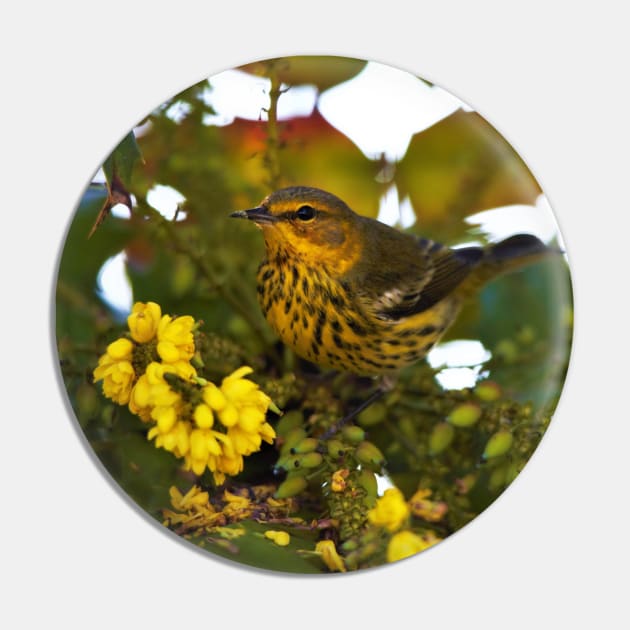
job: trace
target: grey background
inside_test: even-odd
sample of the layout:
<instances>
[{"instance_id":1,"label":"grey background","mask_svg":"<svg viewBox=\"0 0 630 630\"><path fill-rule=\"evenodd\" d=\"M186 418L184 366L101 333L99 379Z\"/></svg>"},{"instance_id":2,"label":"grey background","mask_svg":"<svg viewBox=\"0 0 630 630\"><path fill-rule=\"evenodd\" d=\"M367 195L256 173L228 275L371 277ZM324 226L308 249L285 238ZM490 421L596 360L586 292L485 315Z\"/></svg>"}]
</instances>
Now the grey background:
<instances>
[{"instance_id":1,"label":"grey background","mask_svg":"<svg viewBox=\"0 0 630 630\"><path fill-rule=\"evenodd\" d=\"M569 3L528 2L344 3L247 2L213 6L194 2L74 3L62 0L56 3L25 2L3 9L1 47L5 92L0 120L4 225L1 251L4 295L1 315L3 532L1 552L5 599L0 616L14 628L52 626L103 628L136 625L170 628L202 623L206 626L245 624L254 627L382 627L391 626L518 628L565 626L627 628L626 575L629 558L624 506L627 495L627 314L628 156L627 19L622 2L602 1L591 11ZM208 75L254 59L305 53L336 54L374 59L414 72L456 94L489 120L518 150L540 182L556 214L572 265L576 308L575 346L565 391L552 425L528 467L497 503L467 527L429 552L395 565L344 577L298 578L248 570L192 551L144 520L103 476L78 436L55 377L50 318L55 267L73 209L93 171L132 124L168 97Z\"/></svg>"}]
</instances>

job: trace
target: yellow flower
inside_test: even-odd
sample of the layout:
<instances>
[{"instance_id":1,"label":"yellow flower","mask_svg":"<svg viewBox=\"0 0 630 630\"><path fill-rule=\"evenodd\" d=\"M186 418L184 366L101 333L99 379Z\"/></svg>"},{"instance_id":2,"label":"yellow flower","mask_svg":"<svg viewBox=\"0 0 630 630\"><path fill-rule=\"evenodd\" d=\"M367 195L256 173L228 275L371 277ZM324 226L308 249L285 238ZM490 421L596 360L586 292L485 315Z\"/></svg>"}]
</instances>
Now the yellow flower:
<instances>
[{"instance_id":1,"label":"yellow flower","mask_svg":"<svg viewBox=\"0 0 630 630\"><path fill-rule=\"evenodd\" d=\"M177 370L172 366L155 362L152 362L147 366L145 374L149 388L148 395L148 401L151 406L172 406L180 399L180 395L172 390L170 386L163 376L167 373L177 374Z\"/></svg>"},{"instance_id":2,"label":"yellow flower","mask_svg":"<svg viewBox=\"0 0 630 630\"><path fill-rule=\"evenodd\" d=\"M223 455L217 458L217 472L219 473L218 477L224 480L224 476L223 473L232 476L238 475L243 469L244 465L243 456L235 452L232 446L226 448L227 444L224 444L224 451ZM215 474L215 480L217 477Z\"/></svg>"},{"instance_id":3,"label":"yellow flower","mask_svg":"<svg viewBox=\"0 0 630 630\"><path fill-rule=\"evenodd\" d=\"M344 491L347 485L346 479L349 475L350 471L347 469L340 469L333 472L331 479L331 490L334 492L340 492Z\"/></svg>"},{"instance_id":4,"label":"yellow flower","mask_svg":"<svg viewBox=\"0 0 630 630\"><path fill-rule=\"evenodd\" d=\"M232 493L226 490L223 492L223 498L225 502L222 512L228 519L232 520L234 519L241 520L250 516L254 507L250 499L247 497Z\"/></svg>"},{"instance_id":5,"label":"yellow flower","mask_svg":"<svg viewBox=\"0 0 630 630\"><path fill-rule=\"evenodd\" d=\"M266 420L266 412L272 400L260 390L257 384L243 377L253 371L251 367L243 366L224 378L220 388L212 383L205 384L202 393L203 402L196 406L193 415L196 425L200 428L209 428L213 426L215 413L223 427L227 427L227 433L221 441L221 454L209 453L207 466L213 473L216 483L223 483L226 474L233 476L241 472L244 464L243 457L259 451L263 440L271 444L276 436L274 429ZM201 469L203 459L199 450L199 457L191 458L186 465L195 472Z\"/></svg>"},{"instance_id":6,"label":"yellow flower","mask_svg":"<svg viewBox=\"0 0 630 630\"><path fill-rule=\"evenodd\" d=\"M201 429L208 429L213 426L214 420L213 414L211 409L207 404L201 403L195 407L193 414L193 418L197 427Z\"/></svg>"},{"instance_id":7,"label":"yellow flower","mask_svg":"<svg viewBox=\"0 0 630 630\"><path fill-rule=\"evenodd\" d=\"M188 361L193 357L195 350L193 332L195 321L191 316L182 316L174 319L169 315L163 315L159 323L157 329L157 352L164 363L174 363L182 361Z\"/></svg>"},{"instance_id":8,"label":"yellow flower","mask_svg":"<svg viewBox=\"0 0 630 630\"><path fill-rule=\"evenodd\" d=\"M211 470L216 469L216 462L223 452L222 443L227 440L224 434L208 429L193 429L190 435L190 452L187 460L191 470L200 476L208 465Z\"/></svg>"},{"instance_id":9,"label":"yellow flower","mask_svg":"<svg viewBox=\"0 0 630 630\"><path fill-rule=\"evenodd\" d=\"M266 530L264 536L273 541L276 545L281 546L287 546L290 542L290 536L286 531Z\"/></svg>"},{"instance_id":10,"label":"yellow flower","mask_svg":"<svg viewBox=\"0 0 630 630\"><path fill-rule=\"evenodd\" d=\"M97 366L93 372L93 382L103 381L103 394L121 406L128 403L136 376L132 364L133 344L129 339L121 338L108 345L105 354L100 357Z\"/></svg>"},{"instance_id":11,"label":"yellow flower","mask_svg":"<svg viewBox=\"0 0 630 630\"><path fill-rule=\"evenodd\" d=\"M262 440L270 444L272 444L276 436L275 430L273 428L269 423L264 423L260 428L260 433Z\"/></svg>"},{"instance_id":12,"label":"yellow flower","mask_svg":"<svg viewBox=\"0 0 630 630\"><path fill-rule=\"evenodd\" d=\"M181 362L170 364L163 364L156 362L151 362L147 367L145 372L138 380L132 390L129 402L129 410L140 417L143 421L148 422L152 419L156 419L153 411L155 407L169 407L180 403L181 397L172 390L164 377L165 372L174 374L190 382L196 374L195 370L189 363ZM157 411L158 415L163 411Z\"/></svg>"},{"instance_id":13,"label":"yellow flower","mask_svg":"<svg viewBox=\"0 0 630 630\"><path fill-rule=\"evenodd\" d=\"M275 430L264 420L272 399L260 390L257 384L243 377L253 371L251 367L243 366L224 378L220 388L210 383L204 390L204 401L215 410L221 423L228 428L228 433L237 454L246 456L259 450L263 440L271 444L275 436Z\"/></svg>"},{"instance_id":14,"label":"yellow flower","mask_svg":"<svg viewBox=\"0 0 630 630\"><path fill-rule=\"evenodd\" d=\"M209 496L208 492L203 491L195 485L193 485L184 496L174 485L168 490L173 508L179 511L193 510L201 506L205 508L209 507Z\"/></svg>"},{"instance_id":15,"label":"yellow flower","mask_svg":"<svg viewBox=\"0 0 630 630\"><path fill-rule=\"evenodd\" d=\"M342 558L339 555L332 540L321 540L316 544L315 549L316 553L319 553L325 565L332 571L346 572L346 568Z\"/></svg>"},{"instance_id":16,"label":"yellow flower","mask_svg":"<svg viewBox=\"0 0 630 630\"><path fill-rule=\"evenodd\" d=\"M426 541L419 536L408 530L403 530L393 535L388 545L386 558L389 563L394 562L409 557L426 549L433 544Z\"/></svg>"},{"instance_id":17,"label":"yellow flower","mask_svg":"<svg viewBox=\"0 0 630 630\"><path fill-rule=\"evenodd\" d=\"M196 377L196 369L188 362L194 352L194 319L189 316L174 318L168 315L161 316L161 308L157 303L135 303L127 322L136 345L130 339L122 338L109 345L94 371L94 381L103 380L103 392L120 404L128 404L130 411L147 423L153 423L148 432L148 439L153 440L156 447L165 449L179 458L184 458L184 468L200 476L207 469L212 473L217 484L223 483L226 475L234 476L242 472L244 465L243 457L260 450L263 440L271 444L275 437L275 430L266 420L266 413L272 401L253 381L243 378L253 370L249 367L242 367L223 379L220 387ZM152 346L137 345L151 342L157 336L157 352L161 361L150 361L141 375L136 375L134 368L134 348L152 351ZM180 387L166 376L171 373L188 382ZM201 386L201 401L194 390ZM221 422L218 427L215 418Z\"/></svg>"},{"instance_id":18,"label":"yellow flower","mask_svg":"<svg viewBox=\"0 0 630 630\"><path fill-rule=\"evenodd\" d=\"M448 505L444 502L427 500L432 493L430 489L419 489L410 500L409 503L412 514L430 522L436 522L441 520L445 515L448 510Z\"/></svg>"},{"instance_id":19,"label":"yellow flower","mask_svg":"<svg viewBox=\"0 0 630 630\"><path fill-rule=\"evenodd\" d=\"M393 487L388 489L384 492L383 496L378 499L375 506L368 513L368 519L370 523L384 528L391 532L398 530L405 522L408 519L410 511L403 494L398 488Z\"/></svg>"},{"instance_id":20,"label":"yellow flower","mask_svg":"<svg viewBox=\"0 0 630 630\"><path fill-rule=\"evenodd\" d=\"M164 376L167 372L180 375L183 371L190 379L194 373L194 369L190 366L189 370L183 370L177 365L169 365L153 362L148 365L145 373L138 381L133 391L129 406L131 411L147 421L153 421L157 423L148 431L148 439L155 439L155 446L171 452L178 457L183 457L190 451L190 439L193 424L187 419L182 417L182 412L185 406L180 394L171 389Z\"/></svg>"},{"instance_id":21,"label":"yellow flower","mask_svg":"<svg viewBox=\"0 0 630 630\"><path fill-rule=\"evenodd\" d=\"M161 307L157 304L153 302L144 303L138 302L133 305L131 314L127 318L128 326L133 340L139 343L146 343L150 341L155 337L161 317Z\"/></svg>"},{"instance_id":22,"label":"yellow flower","mask_svg":"<svg viewBox=\"0 0 630 630\"><path fill-rule=\"evenodd\" d=\"M208 493L193 485L184 496L174 485L169 491L171 503L175 511L164 509L162 511L165 518L164 525L168 526L185 525L189 527L196 526L211 526L223 520L222 515L216 511L210 502Z\"/></svg>"}]
</instances>

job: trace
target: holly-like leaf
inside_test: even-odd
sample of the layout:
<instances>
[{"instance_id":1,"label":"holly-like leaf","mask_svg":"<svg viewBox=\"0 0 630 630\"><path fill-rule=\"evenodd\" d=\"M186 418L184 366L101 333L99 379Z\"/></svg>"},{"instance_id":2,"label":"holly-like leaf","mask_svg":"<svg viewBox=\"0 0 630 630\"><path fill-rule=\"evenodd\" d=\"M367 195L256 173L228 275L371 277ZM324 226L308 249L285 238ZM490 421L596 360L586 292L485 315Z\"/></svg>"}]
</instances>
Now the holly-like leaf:
<instances>
[{"instance_id":1,"label":"holly-like leaf","mask_svg":"<svg viewBox=\"0 0 630 630\"><path fill-rule=\"evenodd\" d=\"M218 555L247 565L291 573L314 574L325 572L325 567L322 561L312 552L316 541L316 534L307 530L300 531L289 529L291 539L289 545L282 547L264 537L264 531L271 529L282 529L278 526L247 520L239 523L233 527L245 530L244 535L227 541L211 534L199 535L194 535L189 538L191 542Z\"/></svg>"},{"instance_id":2,"label":"holly-like leaf","mask_svg":"<svg viewBox=\"0 0 630 630\"><path fill-rule=\"evenodd\" d=\"M132 206L131 196L127 189L130 181L133 168L136 162L143 159L132 130L123 139L106 160L103 165L103 170L105 174L108 194L102 207L88 235L89 239L109 214L114 206L118 204L123 204L131 210Z\"/></svg>"},{"instance_id":3,"label":"holly-like leaf","mask_svg":"<svg viewBox=\"0 0 630 630\"><path fill-rule=\"evenodd\" d=\"M103 169L109 188L113 187L115 176L119 179L124 186L129 186L133 169L137 161L142 161L142 156L134 135L133 131L130 131L121 141L105 161L103 165Z\"/></svg>"}]
</instances>

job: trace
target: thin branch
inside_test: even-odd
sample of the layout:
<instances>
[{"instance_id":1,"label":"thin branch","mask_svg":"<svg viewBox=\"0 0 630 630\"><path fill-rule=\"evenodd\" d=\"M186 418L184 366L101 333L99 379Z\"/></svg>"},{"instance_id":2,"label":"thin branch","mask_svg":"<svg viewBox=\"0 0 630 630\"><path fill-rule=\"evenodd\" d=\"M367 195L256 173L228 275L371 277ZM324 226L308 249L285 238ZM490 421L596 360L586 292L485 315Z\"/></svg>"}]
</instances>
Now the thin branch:
<instances>
[{"instance_id":1,"label":"thin branch","mask_svg":"<svg viewBox=\"0 0 630 630\"><path fill-rule=\"evenodd\" d=\"M267 133L265 161L269 174L269 186L272 191L279 188L281 177L281 173L279 159L279 147L280 149L277 115L278 100L283 92L278 74L276 65L273 62L268 65L268 76L271 82L270 92L269 93L270 103L267 113L268 117L267 124Z\"/></svg>"}]
</instances>

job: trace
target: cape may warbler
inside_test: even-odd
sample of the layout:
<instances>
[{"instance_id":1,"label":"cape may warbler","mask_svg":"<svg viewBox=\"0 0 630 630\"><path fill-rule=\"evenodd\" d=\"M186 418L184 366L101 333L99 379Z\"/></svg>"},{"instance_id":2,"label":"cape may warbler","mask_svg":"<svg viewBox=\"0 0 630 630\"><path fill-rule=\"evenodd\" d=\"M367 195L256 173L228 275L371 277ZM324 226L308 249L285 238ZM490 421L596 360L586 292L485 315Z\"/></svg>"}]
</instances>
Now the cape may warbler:
<instances>
[{"instance_id":1,"label":"cape may warbler","mask_svg":"<svg viewBox=\"0 0 630 630\"><path fill-rule=\"evenodd\" d=\"M283 342L304 358L319 365L362 375L387 375L423 358L453 322L464 300L484 283L499 274L535 260L551 250L533 235L519 234L486 248L472 247L452 249L430 240L399 231L375 220L356 214L338 197L319 189L299 186L282 189L268 195L257 208L235 212L230 216L250 219L263 230L267 256L259 267L257 279L258 300L266 318Z\"/></svg>"}]
</instances>

